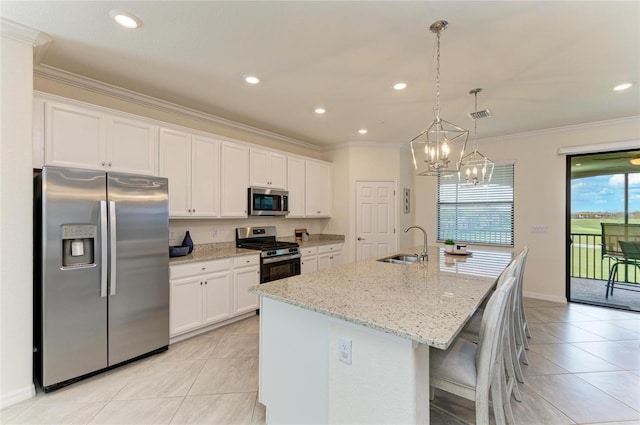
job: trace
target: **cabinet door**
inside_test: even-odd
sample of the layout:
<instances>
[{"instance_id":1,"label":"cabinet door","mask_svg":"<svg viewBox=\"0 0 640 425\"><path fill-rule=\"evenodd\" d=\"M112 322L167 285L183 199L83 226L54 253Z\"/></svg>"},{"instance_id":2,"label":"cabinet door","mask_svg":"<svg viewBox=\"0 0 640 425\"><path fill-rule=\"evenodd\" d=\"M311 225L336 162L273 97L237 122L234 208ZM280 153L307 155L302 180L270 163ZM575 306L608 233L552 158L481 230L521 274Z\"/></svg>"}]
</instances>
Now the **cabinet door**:
<instances>
[{"instance_id":1,"label":"cabinet door","mask_svg":"<svg viewBox=\"0 0 640 425\"><path fill-rule=\"evenodd\" d=\"M331 257L331 267L335 267L341 265L342 263L342 259L343 255L341 250L339 251L334 251Z\"/></svg>"},{"instance_id":2,"label":"cabinet door","mask_svg":"<svg viewBox=\"0 0 640 425\"><path fill-rule=\"evenodd\" d=\"M321 254L318 254L317 259L317 271L324 270L331 268L331 257L332 253L325 253Z\"/></svg>"},{"instance_id":3,"label":"cabinet door","mask_svg":"<svg viewBox=\"0 0 640 425\"><path fill-rule=\"evenodd\" d=\"M202 322L202 278L194 277L170 281L170 328L169 332L171 336L198 328Z\"/></svg>"},{"instance_id":4,"label":"cabinet door","mask_svg":"<svg viewBox=\"0 0 640 425\"><path fill-rule=\"evenodd\" d=\"M289 157L287 159L287 184L286 188L289 193L289 209L290 213L286 216L291 218L298 217L305 217L305 160L301 158Z\"/></svg>"},{"instance_id":5,"label":"cabinet door","mask_svg":"<svg viewBox=\"0 0 640 425\"><path fill-rule=\"evenodd\" d=\"M310 256L303 256L301 259L301 274L305 274L308 273L318 270L318 259L317 255L312 255Z\"/></svg>"},{"instance_id":6,"label":"cabinet door","mask_svg":"<svg viewBox=\"0 0 640 425\"><path fill-rule=\"evenodd\" d=\"M166 129L160 129L160 161L159 172L160 176L168 178L169 206L169 217L187 217L191 215L191 189L190 180L191 166L190 137L188 134Z\"/></svg>"},{"instance_id":7,"label":"cabinet door","mask_svg":"<svg viewBox=\"0 0 640 425\"><path fill-rule=\"evenodd\" d=\"M247 217L249 177L249 149L245 146L224 142L221 145L221 217L243 217Z\"/></svg>"},{"instance_id":8,"label":"cabinet door","mask_svg":"<svg viewBox=\"0 0 640 425\"><path fill-rule=\"evenodd\" d=\"M205 325L223 320L231 316L231 271L228 270L205 276L204 278L203 295L203 325Z\"/></svg>"},{"instance_id":9,"label":"cabinet door","mask_svg":"<svg viewBox=\"0 0 640 425\"><path fill-rule=\"evenodd\" d=\"M137 174L158 176L158 127L141 121L135 121L113 116L107 116L106 166L107 171L114 171Z\"/></svg>"},{"instance_id":10,"label":"cabinet door","mask_svg":"<svg viewBox=\"0 0 640 425\"><path fill-rule=\"evenodd\" d=\"M104 114L72 106L53 103L47 103L45 110L45 164L66 167L71 167L103 170L105 140L104 121Z\"/></svg>"},{"instance_id":11,"label":"cabinet door","mask_svg":"<svg viewBox=\"0 0 640 425\"><path fill-rule=\"evenodd\" d=\"M219 141L193 135L191 149L191 210L192 216L203 217L215 217L219 216L219 198L220 180L219 176L220 168Z\"/></svg>"},{"instance_id":12,"label":"cabinet door","mask_svg":"<svg viewBox=\"0 0 640 425\"><path fill-rule=\"evenodd\" d=\"M269 179L270 183L269 187L281 189L286 189L287 185L287 158L283 155L278 153L272 152L269 156Z\"/></svg>"},{"instance_id":13,"label":"cabinet door","mask_svg":"<svg viewBox=\"0 0 640 425\"><path fill-rule=\"evenodd\" d=\"M269 173L268 169L269 157L269 152L257 149L250 149L250 186L265 187L269 187Z\"/></svg>"},{"instance_id":14,"label":"cabinet door","mask_svg":"<svg viewBox=\"0 0 640 425\"><path fill-rule=\"evenodd\" d=\"M330 181L329 165L311 161L306 161L305 207L305 215L308 217L327 217L331 216Z\"/></svg>"},{"instance_id":15,"label":"cabinet door","mask_svg":"<svg viewBox=\"0 0 640 425\"><path fill-rule=\"evenodd\" d=\"M259 266L248 266L234 269L234 301L233 312L235 315L254 310L259 309L259 297L256 295L248 292L249 287L259 284Z\"/></svg>"}]
</instances>

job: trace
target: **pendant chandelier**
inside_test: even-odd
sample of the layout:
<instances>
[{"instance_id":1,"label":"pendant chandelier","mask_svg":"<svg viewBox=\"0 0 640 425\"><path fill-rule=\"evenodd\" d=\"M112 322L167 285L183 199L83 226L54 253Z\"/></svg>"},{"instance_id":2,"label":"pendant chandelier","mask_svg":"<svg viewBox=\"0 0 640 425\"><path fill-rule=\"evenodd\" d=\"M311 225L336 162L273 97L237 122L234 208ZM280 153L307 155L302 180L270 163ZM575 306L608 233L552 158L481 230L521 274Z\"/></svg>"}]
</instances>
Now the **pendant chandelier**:
<instances>
[{"instance_id":1,"label":"pendant chandelier","mask_svg":"<svg viewBox=\"0 0 640 425\"><path fill-rule=\"evenodd\" d=\"M482 185L489 184L491 180L494 168L494 162L478 151L477 128L477 120L486 117L490 117L492 113L487 109L482 111L478 111L477 104L477 94L483 90L480 88L475 88L468 93L475 95L475 108L473 113L468 114L474 121L474 136L473 151L462 158L462 163L460 171L458 173L458 179L461 184L464 179L465 183L471 185Z\"/></svg>"},{"instance_id":2,"label":"pendant chandelier","mask_svg":"<svg viewBox=\"0 0 640 425\"><path fill-rule=\"evenodd\" d=\"M410 141L414 166L418 176L433 176L443 174L451 174L459 171L468 137L468 131L441 118L440 109L440 33L449 26L447 21L441 20L433 23L430 27L431 32L435 33L437 37L436 80L436 107L434 111L435 119L429 126Z\"/></svg>"}]
</instances>

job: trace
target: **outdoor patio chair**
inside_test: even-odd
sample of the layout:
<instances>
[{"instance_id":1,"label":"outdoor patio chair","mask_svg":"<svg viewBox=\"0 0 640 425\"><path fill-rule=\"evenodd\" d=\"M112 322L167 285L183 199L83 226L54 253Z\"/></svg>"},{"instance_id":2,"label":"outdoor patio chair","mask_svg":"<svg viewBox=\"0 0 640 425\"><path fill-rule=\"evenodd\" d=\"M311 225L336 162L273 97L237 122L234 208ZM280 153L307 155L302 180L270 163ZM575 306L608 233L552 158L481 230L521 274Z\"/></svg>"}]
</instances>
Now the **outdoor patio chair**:
<instances>
[{"instance_id":1,"label":"outdoor patio chair","mask_svg":"<svg viewBox=\"0 0 640 425\"><path fill-rule=\"evenodd\" d=\"M614 286L625 290L640 291L640 284L629 281L627 274L626 282L617 282L619 267L621 265L638 267L640 270L640 224L601 223L602 233L602 258L609 258L612 262L606 287L605 299L614 294L613 293Z\"/></svg>"}]
</instances>

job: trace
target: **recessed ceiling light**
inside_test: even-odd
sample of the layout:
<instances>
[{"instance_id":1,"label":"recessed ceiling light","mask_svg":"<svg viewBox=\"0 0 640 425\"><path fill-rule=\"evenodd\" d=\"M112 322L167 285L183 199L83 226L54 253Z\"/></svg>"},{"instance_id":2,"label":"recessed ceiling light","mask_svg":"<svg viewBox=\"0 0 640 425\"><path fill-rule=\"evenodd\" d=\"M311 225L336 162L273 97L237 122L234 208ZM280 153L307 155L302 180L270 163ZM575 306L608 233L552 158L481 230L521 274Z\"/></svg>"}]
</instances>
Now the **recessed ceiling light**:
<instances>
[{"instance_id":1,"label":"recessed ceiling light","mask_svg":"<svg viewBox=\"0 0 640 425\"><path fill-rule=\"evenodd\" d=\"M580 163L576 163L575 166L578 167L582 166L582 164Z\"/></svg>"},{"instance_id":2,"label":"recessed ceiling light","mask_svg":"<svg viewBox=\"0 0 640 425\"><path fill-rule=\"evenodd\" d=\"M129 12L118 10L110 10L109 14L118 24L126 28L131 29L139 28L142 24L141 20L131 13Z\"/></svg>"},{"instance_id":3,"label":"recessed ceiling light","mask_svg":"<svg viewBox=\"0 0 640 425\"><path fill-rule=\"evenodd\" d=\"M404 82L398 82L394 84L393 88L396 90L402 90L406 88L407 86L408 85Z\"/></svg>"},{"instance_id":4,"label":"recessed ceiling light","mask_svg":"<svg viewBox=\"0 0 640 425\"><path fill-rule=\"evenodd\" d=\"M244 79L245 81L250 84L257 84L260 82L259 78L256 77L252 75L248 75L244 77Z\"/></svg>"},{"instance_id":5,"label":"recessed ceiling light","mask_svg":"<svg viewBox=\"0 0 640 425\"><path fill-rule=\"evenodd\" d=\"M630 162L633 165L640 165L640 158L633 158L635 159L631 159Z\"/></svg>"},{"instance_id":6,"label":"recessed ceiling light","mask_svg":"<svg viewBox=\"0 0 640 425\"><path fill-rule=\"evenodd\" d=\"M613 87L613 90L616 91L623 91L628 89L633 86L632 85L631 83L623 83Z\"/></svg>"},{"instance_id":7,"label":"recessed ceiling light","mask_svg":"<svg viewBox=\"0 0 640 425\"><path fill-rule=\"evenodd\" d=\"M365 129L362 129L358 130L358 133L361 134L367 134L368 132L369 131Z\"/></svg>"},{"instance_id":8,"label":"recessed ceiling light","mask_svg":"<svg viewBox=\"0 0 640 425\"><path fill-rule=\"evenodd\" d=\"M317 114L323 114L327 111L324 108L320 107L319 107L314 110L314 112Z\"/></svg>"}]
</instances>

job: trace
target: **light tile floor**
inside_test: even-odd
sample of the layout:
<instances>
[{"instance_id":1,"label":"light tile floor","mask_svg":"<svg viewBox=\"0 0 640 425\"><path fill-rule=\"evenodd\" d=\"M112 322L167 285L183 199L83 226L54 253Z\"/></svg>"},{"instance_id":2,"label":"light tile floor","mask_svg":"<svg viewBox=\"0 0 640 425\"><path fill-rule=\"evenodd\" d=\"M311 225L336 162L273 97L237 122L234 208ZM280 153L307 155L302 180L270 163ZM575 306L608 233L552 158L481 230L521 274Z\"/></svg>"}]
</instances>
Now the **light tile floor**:
<instances>
[{"instance_id":1,"label":"light tile floor","mask_svg":"<svg viewBox=\"0 0 640 425\"><path fill-rule=\"evenodd\" d=\"M264 406L257 402L258 376L258 317L253 317L173 345L168 352L119 368L48 394L40 393L34 398L0 411L0 424L262 424L265 420ZM525 383L520 385L523 402L511 401L518 425L553 424L577 424L640 425L640 314L577 304L561 304L526 298L525 305L533 336L530 340L529 365L524 367ZM436 425L474 423L473 403L438 390L431 406L431 422Z\"/></svg>"}]
</instances>

